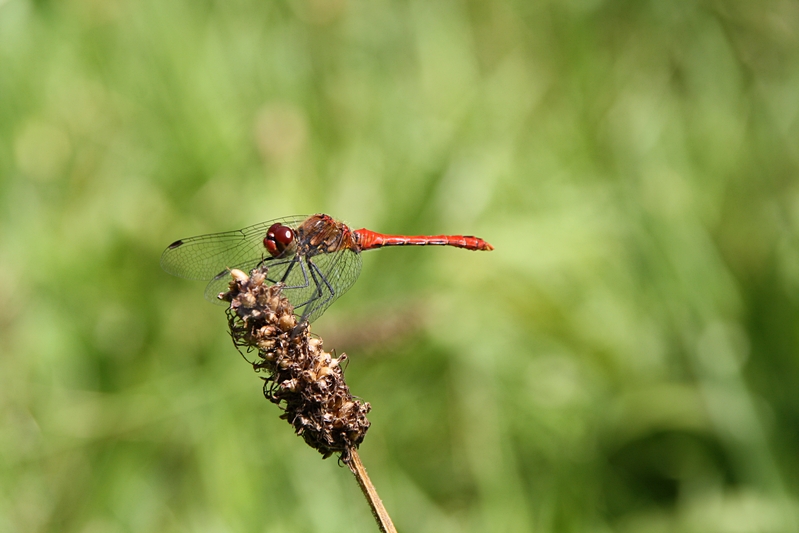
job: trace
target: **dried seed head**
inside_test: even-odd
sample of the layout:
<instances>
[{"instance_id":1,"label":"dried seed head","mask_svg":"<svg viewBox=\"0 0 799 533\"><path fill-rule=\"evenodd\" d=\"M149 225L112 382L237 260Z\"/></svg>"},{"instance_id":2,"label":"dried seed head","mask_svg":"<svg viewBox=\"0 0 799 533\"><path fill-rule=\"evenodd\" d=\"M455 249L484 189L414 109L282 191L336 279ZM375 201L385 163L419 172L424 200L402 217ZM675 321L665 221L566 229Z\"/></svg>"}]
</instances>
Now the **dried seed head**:
<instances>
[{"instance_id":1,"label":"dried seed head","mask_svg":"<svg viewBox=\"0 0 799 533\"><path fill-rule=\"evenodd\" d=\"M240 270L232 270L229 291L220 295L221 299L231 303L227 312L230 333L238 350L257 351L258 358L252 363L256 372L264 372L264 393L267 399L279 405L285 412L280 417L287 420L309 445L318 450L325 458L339 452L344 463L349 460L350 450L358 447L370 425L366 417L371 405L352 397L344 380L341 362L347 357L343 353L338 359L324 351L322 339L311 336L310 327L306 322L298 324L292 305L282 293L283 284L266 285L266 268L253 270L249 276Z\"/></svg>"}]
</instances>

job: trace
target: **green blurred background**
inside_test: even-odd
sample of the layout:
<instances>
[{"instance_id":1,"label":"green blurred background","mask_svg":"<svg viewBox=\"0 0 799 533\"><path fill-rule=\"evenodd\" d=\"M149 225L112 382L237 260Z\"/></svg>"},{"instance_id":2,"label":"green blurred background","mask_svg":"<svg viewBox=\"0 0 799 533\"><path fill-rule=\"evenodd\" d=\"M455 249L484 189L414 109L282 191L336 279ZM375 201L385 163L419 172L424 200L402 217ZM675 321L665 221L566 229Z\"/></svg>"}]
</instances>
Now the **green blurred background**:
<instances>
[{"instance_id":1,"label":"green blurred background","mask_svg":"<svg viewBox=\"0 0 799 533\"><path fill-rule=\"evenodd\" d=\"M309 450L261 394L261 382L232 348L222 309L203 302L203 284L170 277L158 268L162 248L179 237L233 229L279 216L326 212L355 226L387 232L476 234L497 247L491 254L441 248L389 249L365 254L361 280L313 326L328 346L351 356L347 374L351 390L374 406L361 456L401 532L799 532L799 3L792 1L610 1L300 0L285 2L186 0L0 0L0 532L369 532L377 529L349 471Z\"/></svg>"}]
</instances>

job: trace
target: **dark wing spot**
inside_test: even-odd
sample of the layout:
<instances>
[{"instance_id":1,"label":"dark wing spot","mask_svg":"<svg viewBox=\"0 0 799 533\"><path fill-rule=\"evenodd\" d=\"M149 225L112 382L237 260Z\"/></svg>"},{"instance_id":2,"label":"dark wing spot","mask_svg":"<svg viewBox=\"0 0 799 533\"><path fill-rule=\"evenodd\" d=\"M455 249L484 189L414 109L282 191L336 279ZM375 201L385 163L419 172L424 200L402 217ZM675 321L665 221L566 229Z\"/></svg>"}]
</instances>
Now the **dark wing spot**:
<instances>
[{"instance_id":1,"label":"dark wing spot","mask_svg":"<svg viewBox=\"0 0 799 533\"><path fill-rule=\"evenodd\" d=\"M178 240L169 245L167 249L174 249L184 244L182 240Z\"/></svg>"}]
</instances>

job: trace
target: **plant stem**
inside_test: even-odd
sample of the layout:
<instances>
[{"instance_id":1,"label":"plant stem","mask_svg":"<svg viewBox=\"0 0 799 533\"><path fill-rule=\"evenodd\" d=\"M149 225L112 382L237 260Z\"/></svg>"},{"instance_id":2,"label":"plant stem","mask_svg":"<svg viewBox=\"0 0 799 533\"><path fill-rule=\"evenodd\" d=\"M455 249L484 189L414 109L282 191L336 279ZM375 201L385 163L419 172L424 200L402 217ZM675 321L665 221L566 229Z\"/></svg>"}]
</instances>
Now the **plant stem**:
<instances>
[{"instance_id":1,"label":"plant stem","mask_svg":"<svg viewBox=\"0 0 799 533\"><path fill-rule=\"evenodd\" d=\"M355 476L360 487L369 504L379 528L382 533L397 533L392 521L367 473L365 468L355 448L349 449L349 459L345 462Z\"/></svg>"}]
</instances>

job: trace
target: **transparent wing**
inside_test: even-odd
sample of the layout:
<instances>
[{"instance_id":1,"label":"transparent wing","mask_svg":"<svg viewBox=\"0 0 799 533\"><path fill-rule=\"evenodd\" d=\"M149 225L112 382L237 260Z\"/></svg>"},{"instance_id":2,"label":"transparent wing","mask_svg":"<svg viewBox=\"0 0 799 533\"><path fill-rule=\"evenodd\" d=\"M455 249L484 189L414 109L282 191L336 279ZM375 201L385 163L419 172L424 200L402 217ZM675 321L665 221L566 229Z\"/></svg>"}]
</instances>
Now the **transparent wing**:
<instances>
[{"instance_id":1,"label":"transparent wing","mask_svg":"<svg viewBox=\"0 0 799 533\"><path fill-rule=\"evenodd\" d=\"M263 245L263 240L269 227L274 223L279 222L294 229L305 220L308 216L290 216L260 223L239 230L198 236L179 240L170 245L161 255L161 266L167 273L183 278L215 282L222 273L226 276L230 268L238 268L247 272L253 268L268 255ZM226 281L222 283L223 290L227 285Z\"/></svg>"}]
</instances>

